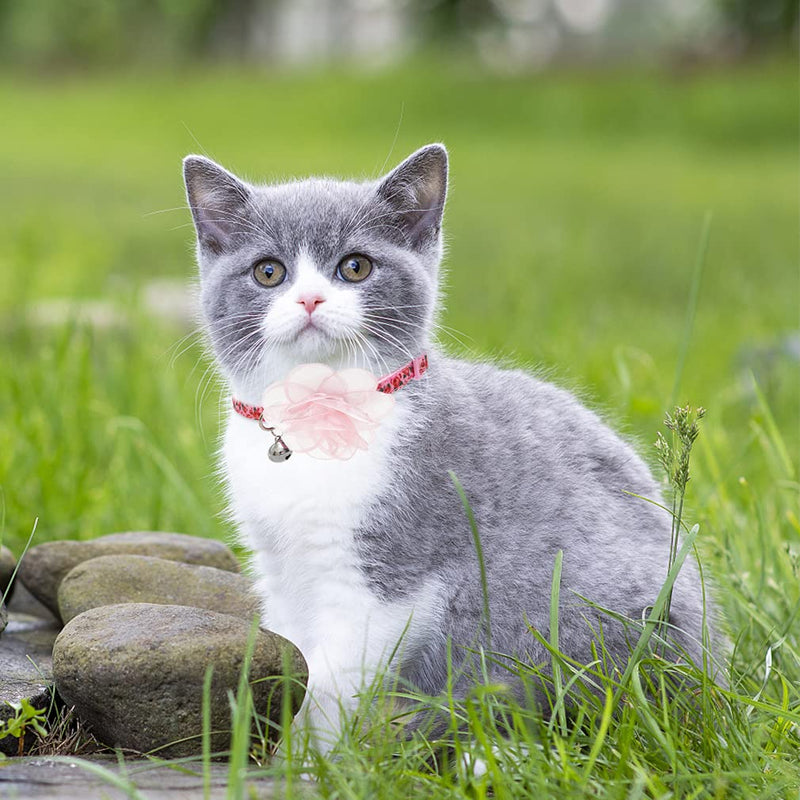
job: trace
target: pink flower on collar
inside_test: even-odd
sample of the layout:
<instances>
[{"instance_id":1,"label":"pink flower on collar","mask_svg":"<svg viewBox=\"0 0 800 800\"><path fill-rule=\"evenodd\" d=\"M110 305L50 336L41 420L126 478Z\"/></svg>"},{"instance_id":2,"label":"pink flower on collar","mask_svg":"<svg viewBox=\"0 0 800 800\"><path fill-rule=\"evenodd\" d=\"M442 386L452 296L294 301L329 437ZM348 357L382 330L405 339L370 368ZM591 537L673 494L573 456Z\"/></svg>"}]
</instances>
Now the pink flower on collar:
<instances>
[{"instance_id":1,"label":"pink flower on collar","mask_svg":"<svg viewBox=\"0 0 800 800\"><path fill-rule=\"evenodd\" d=\"M269 386L263 396L263 418L267 424L274 427L294 452L306 453L314 458L348 460L359 450L366 450L374 439L381 420L391 412L395 398L391 395L376 391L378 380L368 371L352 368L337 372L325 364L314 363L297 366L284 379Z\"/></svg>"}]
</instances>

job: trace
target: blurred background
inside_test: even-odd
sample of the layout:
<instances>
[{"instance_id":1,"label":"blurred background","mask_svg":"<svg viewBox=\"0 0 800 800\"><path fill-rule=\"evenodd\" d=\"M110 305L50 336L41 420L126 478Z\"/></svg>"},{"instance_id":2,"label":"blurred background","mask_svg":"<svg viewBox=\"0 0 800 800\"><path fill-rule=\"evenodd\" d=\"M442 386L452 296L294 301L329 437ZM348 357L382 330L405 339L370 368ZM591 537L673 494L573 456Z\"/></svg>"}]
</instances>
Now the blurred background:
<instances>
[{"instance_id":1,"label":"blurred background","mask_svg":"<svg viewBox=\"0 0 800 800\"><path fill-rule=\"evenodd\" d=\"M800 557L797 493L799 371L797 30L799 5L793 0L38 0L0 0L0 479L3 540L19 551L38 516L37 540L156 528L227 537L214 461L225 388L218 384L193 316L193 233L180 179L180 160L188 152L203 152L249 180L270 181L320 174L373 179L427 141L445 141L451 152L452 181L446 216L448 251L442 343L453 352L526 364L578 393L650 456L665 411L678 401L709 409L695 455L690 517L703 523L703 546L725 573L742 574L771 546L788 576ZM757 537L756 519L775 521Z\"/></svg>"},{"instance_id":2,"label":"blurred background","mask_svg":"<svg viewBox=\"0 0 800 800\"><path fill-rule=\"evenodd\" d=\"M207 59L259 66L269 71L278 67L346 63L371 70L407 60L425 48L473 56L487 69L503 72L523 71L552 64L572 64L628 58L666 59L679 68L707 62L729 62L763 53L772 46L787 47L797 28L798 4L792 0L464 0L142 0L38 0L34 4L4 0L0 5L0 38L5 62L41 68L67 66L87 68L139 64L195 62Z\"/></svg>"}]
</instances>

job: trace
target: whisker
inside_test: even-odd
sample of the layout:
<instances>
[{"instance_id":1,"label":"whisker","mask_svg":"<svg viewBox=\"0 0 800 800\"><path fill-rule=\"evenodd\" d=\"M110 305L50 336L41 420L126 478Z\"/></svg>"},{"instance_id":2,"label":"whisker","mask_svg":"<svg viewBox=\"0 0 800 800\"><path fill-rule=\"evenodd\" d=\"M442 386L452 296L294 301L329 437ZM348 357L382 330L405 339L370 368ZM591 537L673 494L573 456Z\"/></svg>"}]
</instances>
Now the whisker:
<instances>
[{"instance_id":1,"label":"whisker","mask_svg":"<svg viewBox=\"0 0 800 800\"><path fill-rule=\"evenodd\" d=\"M440 331L445 335L449 337L467 351L474 351L476 348L476 343L474 338L453 328L436 323L432 323L432 327L436 330ZM469 341L464 341L461 336L465 337Z\"/></svg>"},{"instance_id":2,"label":"whisker","mask_svg":"<svg viewBox=\"0 0 800 800\"><path fill-rule=\"evenodd\" d=\"M365 305L363 310L385 311L399 309L417 308L422 307L426 307L430 304L424 303L420 303L418 304L390 305L384 306L377 306Z\"/></svg>"},{"instance_id":3,"label":"whisker","mask_svg":"<svg viewBox=\"0 0 800 800\"><path fill-rule=\"evenodd\" d=\"M362 327L366 330L375 338L382 341L405 354L411 359L415 358L410 351L402 342L387 331L370 326L368 323L362 323Z\"/></svg>"},{"instance_id":4,"label":"whisker","mask_svg":"<svg viewBox=\"0 0 800 800\"><path fill-rule=\"evenodd\" d=\"M198 346L202 343L202 339L204 335L204 331L199 331L187 336L183 337L178 343L170 348L174 350L168 363L168 368L173 369L180 358L191 349ZM185 342L185 345L178 351L176 347Z\"/></svg>"},{"instance_id":5,"label":"whisker","mask_svg":"<svg viewBox=\"0 0 800 800\"><path fill-rule=\"evenodd\" d=\"M186 205L154 210L142 213L142 217L148 217L156 215L178 211L191 211L191 207L187 204Z\"/></svg>"},{"instance_id":6,"label":"whisker","mask_svg":"<svg viewBox=\"0 0 800 800\"><path fill-rule=\"evenodd\" d=\"M390 317L382 315L368 314L364 314L364 318L368 319L377 323L378 324L387 323L402 328L405 326L409 328L420 328L424 327L424 322L421 321Z\"/></svg>"},{"instance_id":7,"label":"whisker","mask_svg":"<svg viewBox=\"0 0 800 800\"><path fill-rule=\"evenodd\" d=\"M364 350L364 346L368 347L375 357L377 362L376 366L381 367L381 372L385 373L389 372L386 362L379 350L359 331L355 331L356 337L366 362L369 364L369 358Z\"/></svg>"}]
</instances>

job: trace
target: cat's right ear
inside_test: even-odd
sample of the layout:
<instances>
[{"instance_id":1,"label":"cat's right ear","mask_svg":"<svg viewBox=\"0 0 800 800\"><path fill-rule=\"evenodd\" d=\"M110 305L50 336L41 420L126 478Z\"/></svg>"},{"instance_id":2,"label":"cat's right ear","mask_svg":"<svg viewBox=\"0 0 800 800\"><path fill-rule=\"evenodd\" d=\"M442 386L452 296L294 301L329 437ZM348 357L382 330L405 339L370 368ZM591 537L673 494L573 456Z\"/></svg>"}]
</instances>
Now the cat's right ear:
<instances>
[{"instance_id":1,"label":"cat's right ear","mask_svg":"<svg viewBox=\"0 0 800 800\"><path fill-rule=\"evenodd\" d=\"M196 155L188 155L183 162L183 172L188 201L201 247L217 254L229 248L233 235L247 227L247 210L250 199L250 189L232 174L208 158Z\"/></svg>"}]
</instances>

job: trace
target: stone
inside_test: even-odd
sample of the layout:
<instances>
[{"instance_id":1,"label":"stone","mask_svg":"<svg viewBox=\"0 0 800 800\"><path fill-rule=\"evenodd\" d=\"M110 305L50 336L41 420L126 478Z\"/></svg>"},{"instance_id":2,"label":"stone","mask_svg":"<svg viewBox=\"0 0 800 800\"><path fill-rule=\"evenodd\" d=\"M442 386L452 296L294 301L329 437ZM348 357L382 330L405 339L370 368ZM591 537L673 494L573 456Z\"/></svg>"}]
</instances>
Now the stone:
<instances>
[{"instance_id":1,"label":"stone","mask_svg":"<svg viewBox=\"0 0 800 800\"><path fill-rule=\"evenodd\" d=\"M252 627L245 619L193 607L136 603L91 608L70 621L60 633L53 648L53 672L58 693L102 743L141 752L157 751L157 756L171 758L200 754L201 748L203 682L207 666L214 666L210 698L212 752L229 749L231 720L228 693L236 691ZM288 682L292 712L298 711L307 674L305 662L298 650L279 635L256 629L250 676L256 712L269 718L273 726L280 721L283 689L284 658L292 677Z\"/></svg>"},{"instance_id":2,"label":"stone","mask_svg":"<svg viewBox=\"0 0 800 800\"><path fill-rule=\"evenodd\" d=\"M229 787L229 765L222 763L184 763L178 768L170 764L126 758L124 763L119 763L115 755L94 755L90 757L72 758L25 757L11 760L0 766L0 797L10 800L122 800L135 797L151 800L194 800L205 797L209 800L227 800L232 796ZM286 796L285 786L274 778L261 775L246 776L242 796L254 800L264 800ZM300 797L311 797L313 792L301 785L293 792ZM208 794L204 785L207 780Z\"/></svg>"},{"instance_id":3,"label":"stone","mask_svg":"<svg viewBox=\"0 0 800 800\"><path fill-rule=\"evenodd\" d=\"M58 588L63 577L79 563L101 555L120 554L148 555L175 561L205 565L238 573L239 566L234 554L223 543L213 540L176 533L152 532L126 532L112 534L85 541L56 541L44 543L31 548L21 561L18 577L34 596L57 616L58 612Z\"/></svg>"},{"instance_id":4,"label":"stone","mask_svg":"<svg viewBox=\"0 0 800 800\"><path fill-rule=\"evenodd\" d=\"M17 703L26 698L35 708L51 708L53 689L51 650L60 627L53 617L43 618L15 610L16 598L9 612L9 623L0 640L0 723L13 716L14 711L9 704ZM9 755L17 755L19 751L19 740L12 737L0 738L0 752ZM31 746L35 737L27 734L23 743L23 750Z\"/></svg>"},{"instance_id":5,"label":"stone","mask_svg":"<svg viewBox=\"0 0 800 800\"><path fill-rule=\"evenodd\" d=\"M27 615L42 619L57 624L60 629L59 619L45 606L31 594L21 581L16 581L17 587L8 603L8 608L9 612L12 616L16 613Z\"/></svg>"},{"instance_id":6,"label":"stone","mask_svg":"<svg viewBox=\"0 0 800 800\"><path fill-rule=\"evenodd\" d=\"M16 567L16 560L11 550L5 546L0 546L0 599L6 592ZM7 602L10 598L16 581L11 584L11 588L5 596Z\"/></svg>"},{"instance_id":7,"label":"stone","mask_svg":"<svg viewBox=\"0 0 800 800\"><path fill-rule=\"evenodd\" d=\"M216 568L178 562L149 556L127 555L107 555L85 561L73 568L62 580L58 592L58 600L61 619L65 624L79 614L91 608L112 604L145 602L155 604L192 606L251 620L259 614L258 602L249 579L242 575Z\"/></svg>"}]
</instances>

